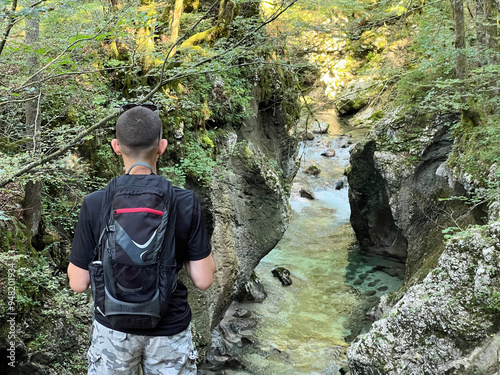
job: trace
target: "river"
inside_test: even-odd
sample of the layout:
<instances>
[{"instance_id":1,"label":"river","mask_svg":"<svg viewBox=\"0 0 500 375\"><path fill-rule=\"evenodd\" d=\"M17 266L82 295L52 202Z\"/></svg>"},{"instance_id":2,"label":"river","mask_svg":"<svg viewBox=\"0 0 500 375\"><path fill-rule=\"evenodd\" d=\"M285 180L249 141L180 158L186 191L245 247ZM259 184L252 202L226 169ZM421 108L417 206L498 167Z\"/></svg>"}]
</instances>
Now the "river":
<instances>
[{"instance_id":1,"label":"river","mask_svg":"<svg viewBox=\"0 0 500 375\"><path fill-rule=\"evenodd\" d=\"M301 167L294 181L289 202L293 211L290 224L282 240L258 265L256 272L268 295L263 303L248 302L240 303L234 302L226 315L228 320L236 309L248 310L257 322L256 326L250 330L252 345L232 347L246 369L223 372L225 374L295 374L336 374L346 362L345 356L348 340L367 328L364 314L368 304L373 303L383 294L398 289L401 280L382 271L380 267L386 260L361 254L358 250L354 234L349 222L350 212L347 182L343 172L349 165L349 150L366 132L338 123L334 109L317 114L319 121L330 124L328 134L316 135L314 140L303 142L301 149ZM284 267L290 271L293 284L284 288L271 271L277 266ZM318 166L322 172L317 176L307 174L306 169L312 165ZM300 193L301 189L312 191L315 199L303 198ZM335 157L326 157L321 155L326 149L334 149ZM337 190L340 181L345 185Z\"/></svg>"}]
</instances>

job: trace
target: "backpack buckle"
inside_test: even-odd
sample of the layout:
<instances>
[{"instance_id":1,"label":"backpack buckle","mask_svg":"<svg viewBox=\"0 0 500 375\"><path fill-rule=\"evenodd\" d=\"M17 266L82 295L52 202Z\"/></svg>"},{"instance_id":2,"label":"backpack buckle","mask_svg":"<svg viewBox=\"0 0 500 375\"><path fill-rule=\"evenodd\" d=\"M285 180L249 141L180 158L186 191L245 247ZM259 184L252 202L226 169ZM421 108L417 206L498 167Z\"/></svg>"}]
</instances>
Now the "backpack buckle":
<instances>
[{"instance_id":1,"label":"backpack buckle","mask_svg":"<svg viewBox=\"0 0 500 375\"><path fill-rule=\"evenodd\" d=\"M115 230L115 225L108 225L106 228L107 231L110 232L114 232Z\"/></svg>"}]
</instances>

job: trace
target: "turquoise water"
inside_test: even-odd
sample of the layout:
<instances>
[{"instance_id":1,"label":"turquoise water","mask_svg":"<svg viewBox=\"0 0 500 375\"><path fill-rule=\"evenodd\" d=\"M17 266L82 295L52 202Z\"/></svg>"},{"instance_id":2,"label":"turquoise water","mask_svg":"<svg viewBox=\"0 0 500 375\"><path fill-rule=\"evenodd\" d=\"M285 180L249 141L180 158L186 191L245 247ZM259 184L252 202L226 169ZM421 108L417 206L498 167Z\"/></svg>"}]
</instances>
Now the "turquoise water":
<instances>
[{"instance_id":1,"label":"turquoise water","mask_svg":"<svg viewBox=\"0 0 500 375\"><path fill-rule=\"evenodd\" d=\"M259 323L251 330L256 345L234 348L243 359L245 370L224 373L239 374L337 374L341 365L345 363L346 338L358 332L352 332L352 321L362 316L366 307L366 291L374 299L383 292L373 291L367 286L374 283L377 288L390 285L384 292L397 289L400 281L375 268L380 259L370 259L357 254L355 237L349 222L350 211L347 184L343 171L349 164L349 149L359 136L353 130L336 124L327 135L317 136L315 140L305 142L301 148L302 161L300 170L295 178L289 202L293 212L289 226L282 240L260 263L256 271L269 296L263 303L234 303L230 311L239 308L249 310ZM294 283L284 288L271 272L278 265L289 270ZM317 178L304 172L311 165L316 165L322 170ZM300 197L300 190L304 188L314 192L315 200ZM332 158L321 157L321 152L330 148L336 150L336 156ZM340 179L344 181L345 187L336 191L335 186Z\"/></svg>"}]
</instances>

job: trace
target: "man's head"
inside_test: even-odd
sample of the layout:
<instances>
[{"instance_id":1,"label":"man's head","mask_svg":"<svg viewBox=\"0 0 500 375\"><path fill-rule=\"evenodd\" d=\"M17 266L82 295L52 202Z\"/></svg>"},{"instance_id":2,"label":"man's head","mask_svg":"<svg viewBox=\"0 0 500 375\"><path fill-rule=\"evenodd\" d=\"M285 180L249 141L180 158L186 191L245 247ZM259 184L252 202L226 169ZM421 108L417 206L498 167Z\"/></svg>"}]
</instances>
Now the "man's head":
<instances>
[{"instance_id":1,"label":"man's head","mask_svg":"<svg viewBox=\"0 0 500 375\"><path fill-rule=\"evenodd\" d=\"M116 126L116 136L122 152L130 157L148 155L152 153L155 154L162 136L162 123L157 113L145 107L138 106L124 112L118 119Z\"/></svg>"},{"instance_id":2,"label":"man's head","mask_svg":"<svg viewBox=\"0 0 500 375\"><path fill-rule=\"evenodd\" d=\"M161 120L156 112L142 106L138 106L127 110L119 116L116 126L116 138L112 142L112 147L117 154L123 156L126 166L129 159L131 162L144 161L155 164L158 156L162 154L165 150L168 142L162 138L162 125Z\"/></svg>"}]
</instances>

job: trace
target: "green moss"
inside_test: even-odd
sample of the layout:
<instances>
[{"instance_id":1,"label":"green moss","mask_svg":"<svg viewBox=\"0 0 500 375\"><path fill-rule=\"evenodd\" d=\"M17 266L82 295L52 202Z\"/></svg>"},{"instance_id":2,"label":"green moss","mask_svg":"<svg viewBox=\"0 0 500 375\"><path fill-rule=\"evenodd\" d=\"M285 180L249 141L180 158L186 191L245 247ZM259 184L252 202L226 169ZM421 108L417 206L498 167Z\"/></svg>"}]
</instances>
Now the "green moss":
<instances>
[{"instance_id":1,"label":"green moss","mask_svg":"<svg viewBox=\"0 0 500 375\"><path fill-rule=\"evenodd\" d=\"M213 36L216 29L215 25L214 27L211 28L202 32L195 34L189 38L184 42L181 44L181 48L194 47L205 42L209 42L211 41Z\"/></svg>"},{"instance_id":2,"label":"green moss","mask_svg":"<svg viewBox=\"0 0 500 375\"><path fill-rule=\"evenodd\" d=\"M244 143L242 151L242 155L246 160L253 158L254 154L248 146L249 145L245 144Z\"/></svg>"}]
</instances>

